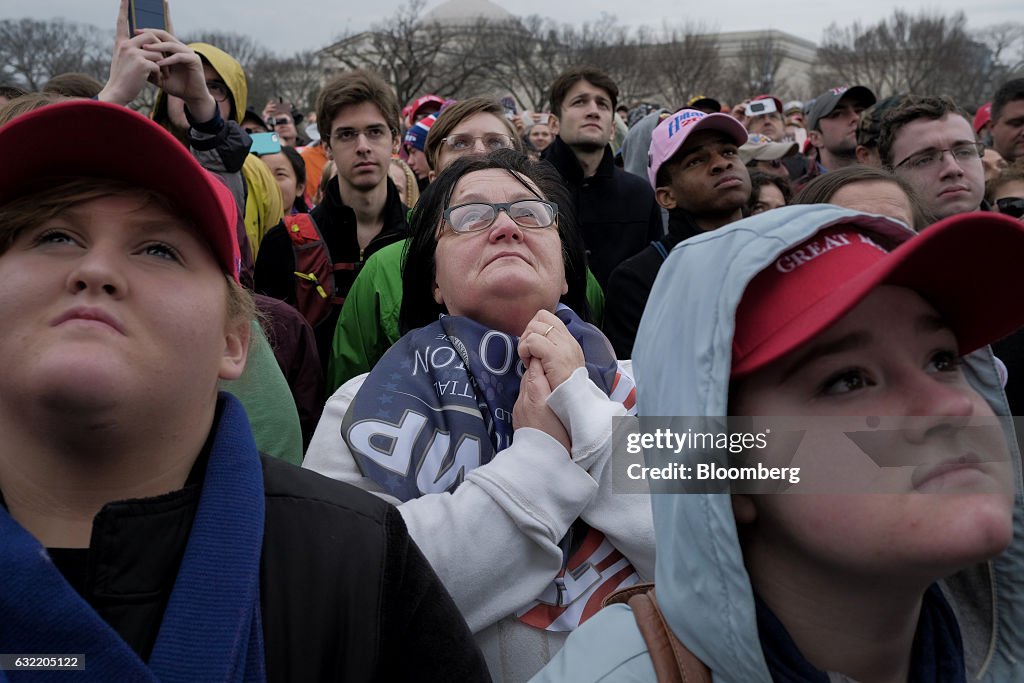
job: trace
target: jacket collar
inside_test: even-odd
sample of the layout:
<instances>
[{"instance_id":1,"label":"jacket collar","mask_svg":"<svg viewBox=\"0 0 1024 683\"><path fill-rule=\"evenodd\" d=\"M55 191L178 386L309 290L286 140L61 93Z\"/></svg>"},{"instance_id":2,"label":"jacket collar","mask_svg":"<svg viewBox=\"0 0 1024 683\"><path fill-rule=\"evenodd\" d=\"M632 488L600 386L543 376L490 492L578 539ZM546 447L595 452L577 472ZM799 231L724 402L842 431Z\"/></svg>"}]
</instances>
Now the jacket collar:
<instances>
[{"instance_id":1,"label":"jacket collar","mask_svg":"<svg viewBox=\"0 0 1024 683\"><path fill-rule=\"evenodd\" d=\"M542 158L550 162L559 172L568 184L579 185L585 180L582 167L571 147L562 140L560 136L555 136L554 140L542 154ZM615 166L610 146L606 144L603 156L594 177L610 177L614 174Z\"/></svg>"}]
</instances>

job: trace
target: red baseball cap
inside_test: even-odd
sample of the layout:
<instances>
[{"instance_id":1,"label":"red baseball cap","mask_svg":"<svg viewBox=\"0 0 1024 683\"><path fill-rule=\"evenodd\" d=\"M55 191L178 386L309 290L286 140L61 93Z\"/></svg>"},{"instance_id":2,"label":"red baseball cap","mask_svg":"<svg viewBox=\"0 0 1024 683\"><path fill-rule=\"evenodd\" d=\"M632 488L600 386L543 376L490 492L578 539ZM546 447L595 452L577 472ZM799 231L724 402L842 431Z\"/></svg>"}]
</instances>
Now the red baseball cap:
<instances>
[{"instance_id":1,"label":"red baseball cap","mask_svg":"<svg viewBox=\"0 0 1024 683\"><path fill-rule=\"evenodd\" d=\"M418 98L408 105L403 111L403 115L413 119L421 108L430 105L436 105L438 110L443 107L445 103L444 99L434 94L427 94Z\"/></svg>"},{"instance_id":2,"label":"red baseball cap","mask_svg":"<svg viewBox=\"0 0 1024 683\"><path fill-rule=\"evenodd\" d=\"M973 129L975 133L978 133L982 127L988 123L991 119L991 114L992 102L988 102L980 107L975 114L973 121Z\"/></svg>"},{"instance_id":3,"label":"red baseball cap","mask_svg":"<svg viewBox=\"0 0 1024 683\"><path fill-rule=\"evenodd\" d=\"M126 107L90 100L80 99L46 106L18 117L0 128L0 156L7 161L0 165L0 204L51 186L56 182L77 177L115 180L152 191L164 197L202 231L223 270L238 281L240 264L237 228L237 208L233 195L222 182L204 169L186 148L158 124ZM74 139L54 141L54 131L81 131Z\"/></svg>"},{"instance_id":4,"label":"red baseball cap","mask_svg":"<svg viewBox=\"0 0 1024 683\"><path fill-rule=\"evenodd\" d=\"M943 220L889 250L875 241L872 223L883 219L872 216L855 217L819 232L815 236L783 254L750 282L738 307L733 345L732 378L750 374L800 347L844 316L877 286L890 285L914 289L933 306L956 335L961 355L1006 336L1024 324L1024 309L1020 308L1017 282L1008 282L1005 274L1019 272L1024 246L1024 223L989 211L955 215Z\"/></svg>"}]
</instances>

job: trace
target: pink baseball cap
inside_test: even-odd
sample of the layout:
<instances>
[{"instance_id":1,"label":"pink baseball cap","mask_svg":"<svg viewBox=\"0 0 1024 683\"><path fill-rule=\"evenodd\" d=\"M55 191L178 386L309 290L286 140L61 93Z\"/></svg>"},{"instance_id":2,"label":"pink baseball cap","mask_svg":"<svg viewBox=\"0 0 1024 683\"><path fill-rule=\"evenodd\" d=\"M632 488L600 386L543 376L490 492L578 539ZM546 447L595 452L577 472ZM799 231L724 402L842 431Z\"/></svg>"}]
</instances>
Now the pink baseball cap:
<instances>
[{"instance_id":1,"label":"pink baseball cap","mask_svg":"<svg viewBox=\"0 0 1024 683\"><path fill-rule=\"evenodd\" d=\"M961 356L1003 337L1024 325L1024 311L1016 300L1020 278L1007 279L1007 273L1019 273L1020 254L1024 253L1024 223L989 211L953 215L888 250L873 239L882 217L858 215L821 231L805 242L785 252L748 284L737 310L732 353L732 378L749 374L799 348L844 316L879 285L893 285L915 290L933 306L956 335Z\"/></svg>"},{"instance_id":2,"label":"pink baseball cap","mask_svg":"<svg viewBox=\"0 0 1024 683\"><path fill-rule=\"evenodd\" d=\"M988 102L980 107L976 113L973 120L973 131L977 134L983 126L987 124L991 119L991 114L992 102Z\"/></svg>"},{"instance_id":3,"label":"pink baseball cap","mask_svg":"<svg viewBox=\"0 0 1024 683\"><path fill-rule=\"evenodd\" d=\"M46 106L18 117L0 128L0 156L9 161L0 165L0 204L74 177L116 180L159 194L198 227L210 245L223 270L239 281L240 259L237 229L237 208L233 195L222 182L203 168L186 148L158 124L126 107L90 100L79 99ZM53 142L54 131L81 130L73 141Z\"/></svg>"},{"instance_id":4,"label":"pink baseball cap","mask_svg":"<svg viewBox=\"0 0 1024 683\"><path fill-rule=\"evenodd\" d=\"M683 109L665 118L653 131L648 156L648 176L652 187L657 187L657 171L678 152L687 138L693 133L700 130L714 130L722 132L734 141L737 146L743 145L748 139L748 133L745 128L738 120L727 114L719 113L706 114L700 111L691 109Z\"/></svg>"}]
</instances>

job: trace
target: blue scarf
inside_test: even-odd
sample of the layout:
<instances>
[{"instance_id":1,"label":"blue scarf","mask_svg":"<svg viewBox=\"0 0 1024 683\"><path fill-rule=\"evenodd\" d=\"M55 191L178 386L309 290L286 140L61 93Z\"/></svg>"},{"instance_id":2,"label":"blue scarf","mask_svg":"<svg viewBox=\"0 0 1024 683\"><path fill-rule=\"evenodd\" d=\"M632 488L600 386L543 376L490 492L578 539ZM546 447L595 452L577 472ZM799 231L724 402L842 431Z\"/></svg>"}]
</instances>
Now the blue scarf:
<instances>
[{"instance_id":1,"label":"blue scarf","mask_svg":"<svg viewBox=\"0 0 1024 683\"><path fill-rule=\"evenodd\" d=\"M85 669L73 680L133 682L210 681L262 683L265 679L259 588L259 576L264 520L264 494L262 470L245 411L235 397L222 393L220 414L198 506L184 556L147 666L113 629L88 604L62 577L43 547L0 506L0 652L32 654L84 654ZM67 671L0 672L0 682L24 680L60 683L69 679Z\"/></svg>"},{"instance_id":2,"label":"blue scarf","mask_svg":"<svg viewBox=\"0 0 1024 683\"><path fill-rule=\"evenodd\" d=\"M965 683L966 675L962 641L956 617L937 584L932 584L924 595L916 633L912 649L908 683ZM828 674L811 665L803 656L781 622L761 599L755 595L758 628L763 651L773 680L779 683L829 683Z\"/></svg>"},{"instance_id":3,"label":"blue scarf","mask_svg":"<svg viewBox=\"0 0 1024 683\"><path fill-rule=\"evenodd\" d=\"M341 433L365 476L380 484L389 493L403 502L427 494L455 491L470 471L491 461L496 454L511 445L513 438L512 411L519 394L524 367L517 354L519 338L487 328L466 317L443 316L438 321L405 335L385 354L369 374L342 420ZM615 589L639 580L629 561L609 543L601 532L578 520L560 544L564 558L562 570L540 597L517 614L522 621L534 627L554 631L571 631L599 609L601 597ZM632 379L620 374L612 347L598 329L580 319L570 308L561 305L555 313L582 347L589 378L611 398L632 407L635 400ZM589 566L589 573L574 584L580 587L562 601L550 597L564 595L564 575L581 576Z\"/></svg>"}]
</instances>

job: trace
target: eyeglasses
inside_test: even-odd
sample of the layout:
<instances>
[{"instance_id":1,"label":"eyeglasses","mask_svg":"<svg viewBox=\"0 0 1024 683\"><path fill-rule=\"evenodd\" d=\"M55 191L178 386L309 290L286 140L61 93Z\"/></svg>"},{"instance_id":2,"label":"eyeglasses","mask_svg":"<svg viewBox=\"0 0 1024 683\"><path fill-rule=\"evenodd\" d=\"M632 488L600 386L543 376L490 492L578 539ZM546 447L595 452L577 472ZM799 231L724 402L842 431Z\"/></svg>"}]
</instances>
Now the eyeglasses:
<instances>
[{"instance_id":1,"label":"eyeglasses","mask_svg":"<svg viewBox=\"0 0 1024 683\"><path fill-rule=\"evenodd\" d=\"M290 117L284 116L275 118L271 117L266 120L266 123L269 128L274 128L280 125L288 125L293 123L293 121Z\"/></svg>"},{"instance_id":2,"label":"eyeglasses","mask_svg":"<svg viewBox=\"0 0 1024 683\"><path fill-rule=\"evenodd\" d=\"M442 215L455 233L466 233L479 231L489 228L496 220L500 211L504 210L509 217L518 225L525 228L546 228L554 224L557 216L557 205L546 201L531 199L527 199L508 203L469 203L447 208Z\"/></svg>"},{"instance_id":3,"label":"eyeglasses","mask_svg":"<svg viewBox=\"0 0 1024 683\"><path fill-rule=\"evenodd\" d=\"M995 200L995 203L1000 213L1019 219L1024 217L1024 197L1006 197Z\"/></svg>"},{"instance_id":4,"label":"eyeglasses","mask_svg":"<svg viewBox=\"0 0 1024 683\"><path fill-rule=\"evenodd\" d=\"M487 152L491 152L500 149L508 149L513 147L512 137L507 134L497 133L488 133L481 136L474 136L467 134L460 134L452 135L442 139L441 143L445 145L450 151L458 153L469 151L475 148L476 141L481 140Z\"/></svg>"},{"instance_id":5,"label":"eyeglasses","mask_svg":"<svg viewBox=\"0 0 1024 683\"><path fill-rule=\"evenodd\" d=\"M228 98L230 93L226 84L220 81L207 81L206 86L211 96L218 102L225 102Z\"/></svg>"},{"instance_id":6,"label":"eyeglasses","mask_svg":"<svg viewBox=\"0 0 1024 683\"><path fill-rule=\"evenodd\" d=\"M332 136L333 140L342 144L354 144L361 135L365 135L368 141L374 143L385 141L389 135L389 129L381 125L373 125L361 130L350 128L340 128L335 130Z\"/></svg>"},{"instance_id":7,"label":"eyeglasses","mask_svg":"<svg viewBox=\"0 0 1024 683\"><path fill-rule=\"evenodd\" d=\"M892 168L899 168L903 167L913 170L925 170L940 162L945 152L949 152L956 163L961 166L973 160L980 160L983 155L985 149L983 144L976 142L974 143L964 143L948 149L932 149L913 154L897 164Z\"/></svg>"}]
</instances>

